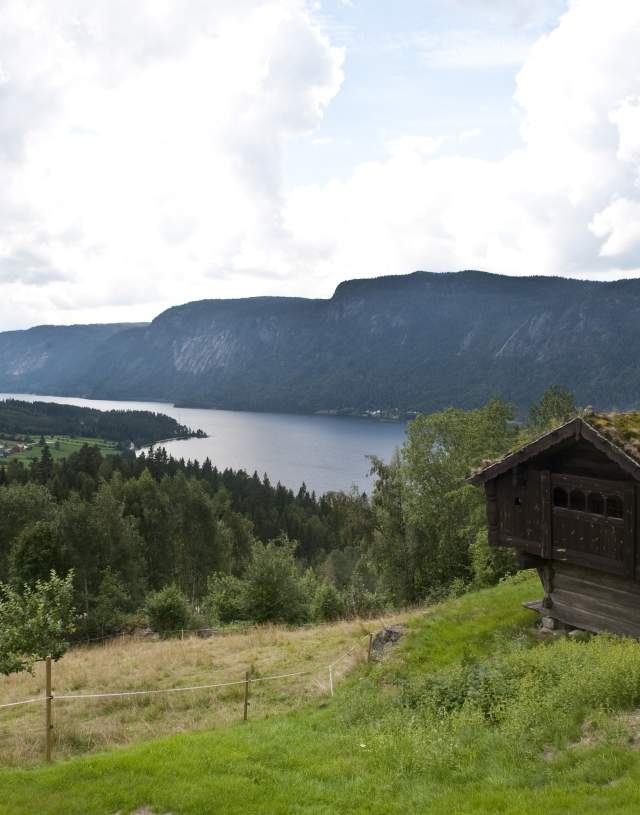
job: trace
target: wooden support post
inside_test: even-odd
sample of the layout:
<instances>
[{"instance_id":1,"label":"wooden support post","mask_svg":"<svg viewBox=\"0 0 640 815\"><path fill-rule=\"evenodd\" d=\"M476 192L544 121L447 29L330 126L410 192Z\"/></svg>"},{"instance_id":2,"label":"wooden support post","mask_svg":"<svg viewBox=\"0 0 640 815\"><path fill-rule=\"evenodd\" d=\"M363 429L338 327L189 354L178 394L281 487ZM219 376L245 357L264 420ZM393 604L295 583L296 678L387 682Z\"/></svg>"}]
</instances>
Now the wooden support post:
<instances>
[{"instance_id":1,"label":"wooden support post","mask_svg":"<svg viewBox=\"0 0 640 815\"><path fill-rule=\"evenodd\" d=\"M52 757L52 738L53 734L52 711L52 663L51 656L47 656L45 662L45 747L46 761L51 763Z\"/></svg>"},{"instance_id":2,"label":"wooden support post","mask_svg":"<svg viewBox=\"0 0 640 815\"><path fill-rule=\"evenodd\" d=\"M249 692L250 678L250 672L246 671L245 677L244 694L244 704L243 721L247 722L248 718Z\"/></svg>"},{"instance_id":3,"label":"wooden support post","mask_svg":"<svg viewBox=\"0 0 640 815\"><path fill-rule=\"evenodd\" d=\"M368 644L367 661L369 664L371 661L372 654L373 638L373 634L371 631L369 634Z\"/></svg>"}]
</instances>

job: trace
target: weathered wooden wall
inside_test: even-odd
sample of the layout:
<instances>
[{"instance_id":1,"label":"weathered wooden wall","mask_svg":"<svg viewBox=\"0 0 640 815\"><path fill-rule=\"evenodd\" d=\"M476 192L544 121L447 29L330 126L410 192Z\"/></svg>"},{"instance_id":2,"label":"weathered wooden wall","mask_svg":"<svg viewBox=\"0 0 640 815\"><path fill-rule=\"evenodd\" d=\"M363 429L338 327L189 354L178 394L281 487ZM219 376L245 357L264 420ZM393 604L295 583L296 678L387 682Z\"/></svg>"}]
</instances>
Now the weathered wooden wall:
<instances>
[{"instance_id":1,"label":"weathered wooden wall","mask_svg":"<svg viewBox=\"0 0 640 815\"><path fill-rule=\"evenodd\" d=\"M526 468L519 472L515 470L496 479L495 484L498 519L496 545L512 547L538 555L543 555L543 493L540 473L532 468Z\"/></svg>"},{"instance_id":2,"label":"weathered wooden wall","mask_svg":"<svg viewBox=\"0 0 640 815\"><path fill-rule=\"evenodd\" d=\"M521 561L537 567L543 584L544 601L530 606L564 623L593 631L608 631L640 637L640 481L626 465L624 458L615 460L600 449L598 440L588 440L580 435L580 426L576 424L575 433L524 461L515 461L512 468L485 482L490 544L515 548Z\"/></svg>"},{"instance_id":3,"label":"weathered wooden wall","mask_svg":"<svg viewBox=\"0 0 640 815\"><path fill-rule=\"evenodd\" d=\"M551 568L551 607L545 610L546 614L572 626L595 632L606 631L640 637L640 584L635 580L610 574L568 563L553 562Z\"/></svg>"}]
</instances>

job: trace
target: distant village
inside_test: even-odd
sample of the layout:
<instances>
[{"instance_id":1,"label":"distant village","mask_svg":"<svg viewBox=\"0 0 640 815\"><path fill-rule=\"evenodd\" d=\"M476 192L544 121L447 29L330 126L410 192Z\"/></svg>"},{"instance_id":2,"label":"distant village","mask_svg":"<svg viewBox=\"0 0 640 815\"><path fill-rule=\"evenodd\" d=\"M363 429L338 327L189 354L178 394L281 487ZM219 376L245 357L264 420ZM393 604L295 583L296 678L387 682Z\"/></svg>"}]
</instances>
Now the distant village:
<instances>
[{"instance_id":1,"label":"distant village","mask_svg":"<svg viewBox=\"0 0 640 815\"><path fill-rule=\"evenodd\" d=\"M9 458L9 456L15 456L19 453L24 453L34 447L38 447L37 443L34 443L31 439L19 441L14 440L0 439L0 458Z\"/></svg>"},{"instance_id":2,"label":"distant village","mask_svg":"<svg viewBox=\"0 0 640 815\"><path fill-rule=\"evenodd\" d=\"M9 457L10 456L25 452L33 447L33 444L19 443L11 441L7 442L0 441L0 459Z\"/></svg>"},{"instance_id":3,"label":"distant village","mask_svg":"<svg viewBox=\"0 0 640 815\"><path fill-rule=\"evenodd\" d=\"M416 418L420 412L416 410L403 410L396 408L370 409L362 409L347 407L346 408L324 409L315 411L315 415L345 416L352 417L376 419L382 421L407 421Z\"/></svg>"}]
</instances>

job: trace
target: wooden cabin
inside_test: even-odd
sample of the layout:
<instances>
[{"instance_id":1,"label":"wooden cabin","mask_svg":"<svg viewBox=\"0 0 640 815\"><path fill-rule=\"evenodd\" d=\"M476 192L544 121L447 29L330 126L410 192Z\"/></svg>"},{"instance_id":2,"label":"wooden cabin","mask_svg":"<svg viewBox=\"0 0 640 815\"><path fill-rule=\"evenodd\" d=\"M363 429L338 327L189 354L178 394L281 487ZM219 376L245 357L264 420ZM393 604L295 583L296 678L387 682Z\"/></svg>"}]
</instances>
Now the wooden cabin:
<instances>
[{"instance_id":1,"label":"wooden cabin","mask_svg":"<svg viewBox=\"0 0 640 815\"><path fill-rule=\"evenodd\" d=\"M541 579L544 595L542 600L524 604L542 613L552 627L557 624L598 632L606 631L640 638L640 413L594 413L577 418L475 472L468 481L485 487L490 546L514 548L521 567L536 567Z\"/></svg>"}]
</instances>

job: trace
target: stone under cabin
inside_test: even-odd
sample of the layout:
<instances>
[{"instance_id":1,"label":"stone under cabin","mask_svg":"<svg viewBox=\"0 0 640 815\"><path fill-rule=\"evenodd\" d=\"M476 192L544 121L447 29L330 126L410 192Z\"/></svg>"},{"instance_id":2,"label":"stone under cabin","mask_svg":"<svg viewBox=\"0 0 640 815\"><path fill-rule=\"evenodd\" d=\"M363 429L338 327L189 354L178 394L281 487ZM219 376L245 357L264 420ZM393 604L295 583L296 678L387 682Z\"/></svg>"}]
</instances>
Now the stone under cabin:
<instances>
[{"instance_id":1,"label":"stone under cabin","mask_svg":"<svg viewBox=\"0 0 640 815\"><path fill-rule=\"evenodd\" d=\"M468 480L475 485L485 485L490 546L514 548L522 568L535 567L540 575L544 597L524 605L542 614L546 626L551 628L570 627L596 632L606 631L640 638L640 553L638 549L640 514L640 412L628 413L589 413L576 418L478 470Z\"/></svg>"}]
</instances>

